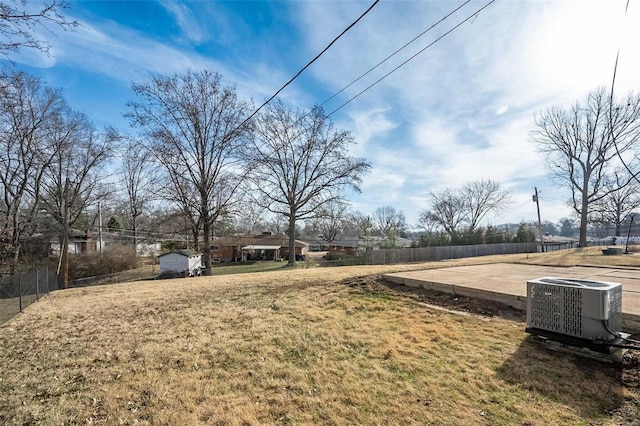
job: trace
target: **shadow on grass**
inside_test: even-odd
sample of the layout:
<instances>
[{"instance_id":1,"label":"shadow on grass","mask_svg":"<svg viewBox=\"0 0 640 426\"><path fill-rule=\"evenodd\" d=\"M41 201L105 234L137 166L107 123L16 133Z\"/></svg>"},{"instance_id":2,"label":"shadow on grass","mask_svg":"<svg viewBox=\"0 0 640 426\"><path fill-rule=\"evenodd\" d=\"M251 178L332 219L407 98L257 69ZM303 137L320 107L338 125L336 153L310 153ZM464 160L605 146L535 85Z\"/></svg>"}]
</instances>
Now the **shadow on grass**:
<instances>
[{"instance_id":1,"label":"shadow on grass","mask_svg":"<svg viewBox=\"0 0 640 426\"><path fill-rule=\"evenodd\" d=\"M497 373L506 382L517 386L530 393L533 397L568 406L583 418L600 419L618 411L624 405L624 386L622 382L623 366L551 350L545 347L530 335L511 356L498 369Z\"/></svg>"},{"instance_id":2,"label":"shadow on grass","mask_svg":"<svg viewBox=\"0 0 640 426\"><path fill-rule=\"evenodd\" d=\"M622 364L614 364L550 350L542 345L529 335L516 350L497 370L498 376L504 381L521 389L533 399L541 402L539 404L544 411L544 400L557 409L558 405L568 407L582 418L592 420L588 423L599 424L603 421L612 420L616 424L640 425L640 351L630 351L625 354ZM526 313L499 303L404 286L387 282L375 276L346 278L342 283L365 292L381 292L405 296L427 303L458 311L464 311L485 316L495 316L525 324Z\"/></svg>"}]
</instances>

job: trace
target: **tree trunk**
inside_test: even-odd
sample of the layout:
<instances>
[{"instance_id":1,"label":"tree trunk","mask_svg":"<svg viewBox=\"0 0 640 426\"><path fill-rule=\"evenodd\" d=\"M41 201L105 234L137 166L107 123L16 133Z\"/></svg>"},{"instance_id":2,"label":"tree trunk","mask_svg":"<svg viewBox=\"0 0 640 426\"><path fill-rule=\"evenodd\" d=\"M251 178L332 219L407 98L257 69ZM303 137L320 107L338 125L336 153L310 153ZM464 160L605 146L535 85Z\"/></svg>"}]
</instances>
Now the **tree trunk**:
<instances>
[{"instance_id":1,"label":"tree trunk","mask_svg":"<svg viewBox=\"0 0 640 426\"><path fill-rule=\"evenodd\" d=\"M62 289L68 289L69 265L69 239L68 230L65 230L61 236L60 255L60 269L59 267L60 287Z\"/></svg>"},{"instance_id":2,"label":"tree trunk","mask_svg":"<svg viewBox=\"0 0 640 426\"><path fill-rule=\"evenodd\" d=\"M578 247L587 247L587 236L588 214L588 202L587 195L588 187L589 186L585 185L583 190L581 203L580 226L579 242Z\"/></svg>"},{"instance_id":3,"label":"tree trunk","mask_svg":"<svg viewBox=\"0 0 640 426\"><path fill-rule=\"evenodd\" d=\"M58 271L60 279L60 288L64 289L68 289L69 267L69 232L70 228L69 219L69 207L66 197L68 185L68 178L65 190L65 195L62 208L63 212L63 227L62 234L60 237L61 244L60 251L60 260L59 271Z\"/></svg>"},{"instance_id":4,"label":"tree trunk","mask_svg":"<svg viewBox=\"0 0 640 426\"><path fill-rule=\"evenodd\" d=\"M204 266L205 270L204 271L204 275L211 275L211 257L210 234L211 227L210 225L210 221L207 216L204 221L203 228L203 250Z\"/></svg>"},{"instance_id":5,"label":"tree trunk","mask_svg":"<svg viewBox=\"0 0 640 426\"><path fill-rule=\"evenodd\" d=\"M12 275L16 273L19 260L20 246L19 242L15 244L13 244L13 259L10 265L10 275Z\"/></svg>"},{"instance_id":6,"label":"tree trunk","mask_svg":"<svg viewBox=\"0 0 640 426\"><path fill-rule=\"evenodd\" d=\"M199 251L199 228L192 228L191 231L193 239L193 246L195 251ZM188 245L187 243L187 247L188 249Z\"/></svg>"},{"instance_id":7,"label":"tree trunk","mask_svg":"<svg viewBox=\"0 0 640 426\"><path fill-rule=\"evenodd\" d=\"M621 211L621 207L619 204L616 209L615 234L616 237L621 237L623 218L623 212Z\"/></svg>"},{"instance_id":8,"label":"tree trunk","mask_svg":"<svg viewBox=\"0 0 640 426\"><path fill-rule=\"evenodd\" d=\"M137 254L138 237L137 228L137 220L136 216L133 216L132 221L133 241L134 249Z\"/></svg>"},{"instance_id":9,"label":"tree trunk","mask_svg":"<svg viewBox=\"0 0 640 426\"><path fill-rule=\"evenodd\" d=\"M295 214L290 214L289 219L289 228L288 226L289 234L289 259L288 266L296 266L295 238Z\"/></svg>"}]
</instances>

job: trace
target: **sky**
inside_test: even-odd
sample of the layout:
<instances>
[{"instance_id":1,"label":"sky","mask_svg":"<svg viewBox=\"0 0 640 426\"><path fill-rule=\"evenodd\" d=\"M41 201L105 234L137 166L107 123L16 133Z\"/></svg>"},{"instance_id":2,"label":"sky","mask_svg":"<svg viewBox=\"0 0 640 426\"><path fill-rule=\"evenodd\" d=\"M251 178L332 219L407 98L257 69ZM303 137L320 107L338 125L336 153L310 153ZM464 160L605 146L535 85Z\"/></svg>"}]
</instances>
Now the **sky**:
<instances>
[{"instance_id":1,"label":"sky","mask_svg":"<svg viewBox=\"0 0 640 426\"><path fill-rule=\"evenodd\" d=\"M484 225L537 220L536 206L531 196L538 187L542 220L555 222L572 214L565 201L571 193L550 180L544 158L530 138L536 115L552 106L569 107L600 86L610 86L617 52L619 56L615 90L620 95L639 88L640 62L640 4L623 0L592 1L588 0L497 0L478 13L489 1L431 1L381 0L371 11L278 96L292 107L308 108L322 103L461 5L460 9L406 48L323 105L336 127L351 131L357 143L350 154L367 159L373 166L361 185L361 193L348 193L353 208L369 215L379 207L392 206L404 213L410 226L417 225L420 212L430 207L431 193L481 179L492 179L513 192L511 207L487 217ZM28 50L12 57L17 67L42 78L47 85L61 89L72 107L87 114L98 127L114 126L126 133L134 131L124 117L128 101L135 100L130 84L149 81L151 76L205 68L221 73L225 85L234 85L241 96L260 106L370 6L374 0L204 1L88 1L71 1L64 14L82 24L74 30L37 29L51 45L50 55ZM388 76L349 103L342 105L394 69Z\"/></svg>"}]
</instances>

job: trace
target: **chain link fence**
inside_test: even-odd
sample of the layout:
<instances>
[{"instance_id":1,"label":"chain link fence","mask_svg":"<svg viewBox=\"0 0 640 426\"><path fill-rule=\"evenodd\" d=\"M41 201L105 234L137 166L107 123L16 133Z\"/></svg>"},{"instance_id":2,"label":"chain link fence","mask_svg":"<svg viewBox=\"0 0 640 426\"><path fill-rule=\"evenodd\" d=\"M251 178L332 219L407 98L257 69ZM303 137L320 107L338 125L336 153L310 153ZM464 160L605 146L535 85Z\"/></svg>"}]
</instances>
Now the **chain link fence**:
<instances>
[{"instance_id":1,"label":"chain link fence","mask_svg":"<svg viewBox=\"0 0 640 426\"><path fill-rule=\"evenodd\" d=\"M43 269L27 272L19 273L9 276L4 276L0 277L0 324L3 324L31 304L37 301L43 296L58 288L58 278L55 270Z\"/></svg>"}]
</instances>

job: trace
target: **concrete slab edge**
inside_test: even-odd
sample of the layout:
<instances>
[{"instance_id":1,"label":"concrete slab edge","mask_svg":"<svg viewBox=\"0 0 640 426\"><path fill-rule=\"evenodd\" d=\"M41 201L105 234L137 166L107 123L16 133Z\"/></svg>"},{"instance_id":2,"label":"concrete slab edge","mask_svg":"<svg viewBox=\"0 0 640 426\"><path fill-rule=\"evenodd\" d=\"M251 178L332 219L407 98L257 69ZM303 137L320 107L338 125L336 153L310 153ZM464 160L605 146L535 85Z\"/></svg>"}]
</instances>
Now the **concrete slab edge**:
<instances>
[{"instance_id":1,"label":"concrete slab edge","mask_svg":"<svg viewBox=\"0 0 640 426\"><path fill-rule=\"evenodd\" d=\"M497 302L517 309L526 312L527 308L527 301L525 296L521 296L498 293L490 291L471 288L457 285L440 283L407 278L393 275L383 274L382 279L390 283L404 285L414 288L421 288L456 295ZM640 331L640 315L637 315L623 312L622 317L624 331L632 331L636 332Z\"/></svg>"},{"instance_id":2,"label":"concrete slab edge","mask_svg":"<svg viewBox=\"0 0 640 426\"><path fill-rule=\"evenodd\" d=\"M386 275L382 275L383 280L396 284L405 285L414 288L420 288L442 292L450 294L497 302L526 312L526 297L524 297L471 288L464 286L452 284L446 284L408 278L384 274Z\"/></svg>"},{"instance_id":3,"label":"concrete slab edge","mask_svg":"<svg viewBox=\"0 0 640 426\"><path fill-rule=\"evenodd\" d=\"M622 270L630 270L634 271L635 270L640 271L640 267L630 266L619 266L607 265L587 264L578 264L574 266L580 267L597 268L605 269Z\"/></svg>"}]
</instances>

